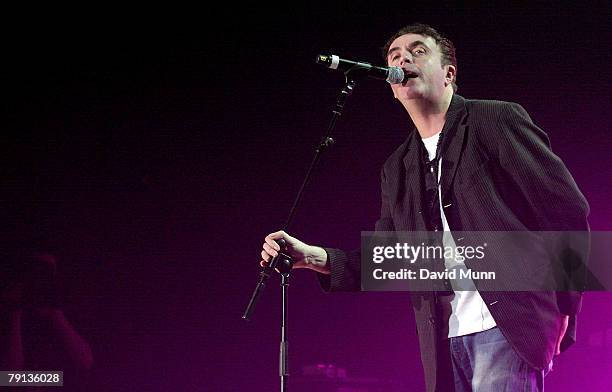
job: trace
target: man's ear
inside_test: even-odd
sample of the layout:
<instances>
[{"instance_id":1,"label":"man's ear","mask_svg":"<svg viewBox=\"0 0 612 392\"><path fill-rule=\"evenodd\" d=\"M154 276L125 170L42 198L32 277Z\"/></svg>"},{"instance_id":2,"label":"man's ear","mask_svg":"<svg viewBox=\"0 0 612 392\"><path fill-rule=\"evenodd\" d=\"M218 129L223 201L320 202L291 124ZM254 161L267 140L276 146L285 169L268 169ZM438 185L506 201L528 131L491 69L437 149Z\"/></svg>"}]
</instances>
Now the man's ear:
<instances>
[{"instance_id":1,"label":"man's ear","mask_svg":"<svg viewBox=\"0 0 612 392\"><path fill-rule=\"evenodd\" d=\"M455 66L450 64L445 66L446 70L446 75L445 77L447 84L452 84L452 82L454 82L456 78L456 72L457 70Z\"/></svg>"}]
</instances>

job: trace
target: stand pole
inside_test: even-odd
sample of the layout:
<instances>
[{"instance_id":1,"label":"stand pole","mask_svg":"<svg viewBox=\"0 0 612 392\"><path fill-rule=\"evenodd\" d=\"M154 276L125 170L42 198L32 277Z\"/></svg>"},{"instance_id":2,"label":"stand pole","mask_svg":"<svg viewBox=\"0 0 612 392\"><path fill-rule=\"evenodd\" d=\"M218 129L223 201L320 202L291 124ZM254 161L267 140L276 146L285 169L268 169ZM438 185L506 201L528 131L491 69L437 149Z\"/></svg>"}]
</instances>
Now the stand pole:
<instances>
[{"instance_id":1,"label":"stand pole","mask_svg":"<svg viewBox=\"0 0 612 392\"><path fill-rule=\"evenodd\" d=\"M288 288L289 284L288 281L290 273L283 273L281 276L282 298L282 310L281 333L279 368L279 373L281 380L281 392L288 392L288 379L289 375L288 362L288 343L287 339L288 305Z\"/></svg>"},{"instance_id":2,"label":"stand pole","mask_svg":"<svg viewBox=\"0 0 612 392\"><path fill-rule=\"evenodd\" d=\"M265 287L266 282L273 270L281 274L282 302L281 335L279 362L280 388L281 392L288 392L289 365L288 356L287 326L288 300L288 290L290 273L293 266L293 261L290 256L284 253L286 249L285 241L281 239L277 241L281 249L278 255L270 260L267 266L262 269L259 280L242 317L248 321L251 317L258 299ZM346 99L352 92L355 86L355 80L347 70L345 84L337 97L332 116L325 135L317 147L309 168L292 206L283 230L287 231L292 221L299 203L313 171L320 158L322 152L334 143L331 134L342 112Z\"/></svg>"}]
</instances>

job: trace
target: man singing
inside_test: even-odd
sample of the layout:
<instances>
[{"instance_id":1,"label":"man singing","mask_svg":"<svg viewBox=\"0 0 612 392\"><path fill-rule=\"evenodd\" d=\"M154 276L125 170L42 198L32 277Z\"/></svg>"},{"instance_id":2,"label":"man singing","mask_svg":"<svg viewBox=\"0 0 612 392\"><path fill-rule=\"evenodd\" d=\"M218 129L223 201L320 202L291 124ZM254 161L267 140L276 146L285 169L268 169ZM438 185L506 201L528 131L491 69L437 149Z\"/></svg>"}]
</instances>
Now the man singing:
<instances>
[{"instance_id":1,"label":"man singing","mask_svg":"<svg viewBox=\"0 0 612 392\"><path fill-rule=\"evenodd\" d=\"M498 101L466 99L456 94L457 62L453 43L433 28L423 24L412 24L401 29L386 42L383 53L387 65L400 67L413 78L391 86L394 96L403 106L410 117L407 139L386 161L381 171L381 215L375 226L377 231L587 231L588 204L561 159L552 152L547 135L533 123L525 110L518 104ZM472 291L411 293L428 391L543 391L544 377L551 367L553 358L575 341L576 315L581 307L581 292L546 292ZM280 230L267 236L261 254L263 267L280 249L275 240L284 239L287 245L286 253L294 259L296 268L309 268L317 271L321 284L326 291L360 290L360 257L358 253L309 245Z\"/></svg>"}]
</instances>

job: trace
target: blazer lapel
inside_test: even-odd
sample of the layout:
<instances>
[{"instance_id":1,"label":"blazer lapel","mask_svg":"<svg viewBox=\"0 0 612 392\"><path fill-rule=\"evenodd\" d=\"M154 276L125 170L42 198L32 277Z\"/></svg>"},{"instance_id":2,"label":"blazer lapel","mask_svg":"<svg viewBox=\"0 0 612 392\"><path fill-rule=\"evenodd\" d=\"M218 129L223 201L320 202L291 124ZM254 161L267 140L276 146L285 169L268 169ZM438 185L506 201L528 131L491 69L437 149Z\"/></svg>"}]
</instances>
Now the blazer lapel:
<instances>
[{"instance_id":1,"label":"blazer lapel","mask_svg":"<svg viewBox=\"0 0 612 392\"><path fill-rule=\"evenodd\" d=\"M406 142L405 152L403 160L404 166L406 171L407 189L419 190L419 181L415 181L415 178L418 179L419 171L419 163L418 144L419 140L416 136L417 132L415 128L411 134Z\"/></svg>"},{"instance_id":2,"label":"blazer lapel","mask_svg":"<svg viewBox=\"0 0 612 392\"><path fill-rule=\"evenodd\" d=\"M416 128L414 128L406 143L406 147L403 160L405 171L404 177L406 193L403 197L404 203L409 202L405 205L411 207L406 210L409 215L405 221L408 226L419 230L424 230L424 224L422 212L421 165L419 154L420 142Z\"/></svg>"},{"instance_id":3,"label":"blazer lapel","mask_svg":"<svg viewBox=\"0 0 612 392\"><path fill-rule=\"evenodd\" d=\"M447 118L448 124L445 124L445 134L442 149L442 159L441 194L443 203L446 195L452 184L458 164L462 154L464 137L467 126L467 111L464 98L455 94L452 99ZM413 221L415 227L421 227L416 221L420 221L424 224L422 213L422 199L421 164L419 156L419 150L421 141L415 128L406 141L403 162L405 170L405 181L404 186L407 194L402 197L407 200L411 200L414 204L411 215L408 219Z\"/></svg>"},{"instance_id":4,"label":"blazer lapel","mask_svg":"<svg viewBox=\"0 0 612 392\"><path fill-rule=\"evenodd\" d=\"M448 192L453 182L456 171L462 154L468 114L465 105L465 100L458 95L454 95L446 120L451 122L443 143L441 185L441 199L443 203Z\"/></svg>"}]
</instances>

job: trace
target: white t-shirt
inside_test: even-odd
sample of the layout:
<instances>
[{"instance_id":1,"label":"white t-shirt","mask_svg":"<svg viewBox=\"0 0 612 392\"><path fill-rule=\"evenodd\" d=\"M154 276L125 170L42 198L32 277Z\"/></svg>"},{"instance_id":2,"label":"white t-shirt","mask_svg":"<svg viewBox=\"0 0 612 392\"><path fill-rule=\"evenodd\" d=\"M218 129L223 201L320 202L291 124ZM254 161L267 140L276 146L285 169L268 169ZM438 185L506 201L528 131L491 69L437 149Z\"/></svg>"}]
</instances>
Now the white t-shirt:
<instances>
[{"instance_id":1,"label":"white t-shirt","mask_svg":"<svg viewBox=\"0 0 612 392\"><path fill-rule=\"evenodd\" d=\"M441 301L450 302L451 311L448 326L449 330L448 337L452 337L461 336L490 329L496 326L496 323L479 293L475 288L473 282L469 279L465 279L460 282L456 281L450 282L455 294L455 296L441 297ZM443 246L456 246L452 237L450 231L444 212L440 196L441 192L440 183L442 163L442 158L438 162L438 199L444 232L443 239ZM441 133L437 134L428 138L422 139L431 160L435 158L437 144ZM455 260L445 259L445 266L449 271L454 268L461 269L465 269L465 264L456 262Z\"/></svg>"}]
</instances>

